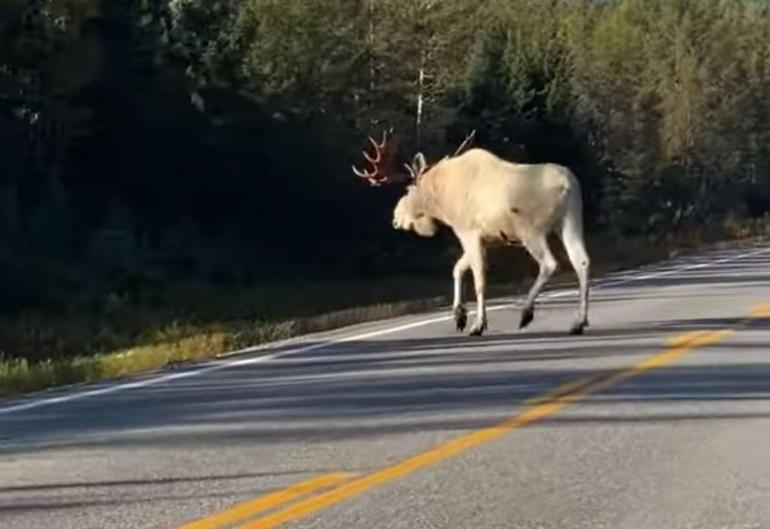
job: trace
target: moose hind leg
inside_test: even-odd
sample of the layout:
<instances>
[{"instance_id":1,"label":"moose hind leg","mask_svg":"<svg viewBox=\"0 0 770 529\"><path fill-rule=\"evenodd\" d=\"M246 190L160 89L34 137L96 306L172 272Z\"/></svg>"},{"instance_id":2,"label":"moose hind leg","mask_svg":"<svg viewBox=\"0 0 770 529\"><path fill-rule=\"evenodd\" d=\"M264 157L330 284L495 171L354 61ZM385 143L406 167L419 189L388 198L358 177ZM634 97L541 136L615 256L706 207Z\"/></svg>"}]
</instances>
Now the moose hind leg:
<instances>
[{"instance_id":1,"label":"moose hind leg","mask_svg":"<svg viewBox=\"0 0 770 529\"><path fill-rule=\"evenodd\" d=\"M464 254L457 262L453 270L454 290L454 299L452 312L456 325L457 331L464 331L467 325L467 311L462 300L462 295L463 277L470 267L470 262L466 254Z\"/></svg>"},{"instance_id":2,"label":"moose hind leg","mask_svg":"<svg viewBox=\"0 0 770 529\"><path fill-rule=\"evenodd\" d=\"M558 264L549 247L547 242L546 235L525 241L525 246L529 253L537 262L539 266L539 271L538 276L528 294L521 315L519 328L524 328L532 322L534 318L534 313L535 301L545 285L557 269Z\"/></svg>"},{"instance_id":3,"label":"moose hind leg","mask_svg":"<svg viewBox=\"0 0 770 529\"><path fill-rule=\"evenodd\" d=\"M578 316L571 329L569 334L576 335L581 335L589 324L588 319L589 289L590 259L586 251L583 236L582 224L578 218L568 217L565 220L562 231L562 240L572 265L576 273L579 282L580 302Z\"/></svg>"}]
</instances>

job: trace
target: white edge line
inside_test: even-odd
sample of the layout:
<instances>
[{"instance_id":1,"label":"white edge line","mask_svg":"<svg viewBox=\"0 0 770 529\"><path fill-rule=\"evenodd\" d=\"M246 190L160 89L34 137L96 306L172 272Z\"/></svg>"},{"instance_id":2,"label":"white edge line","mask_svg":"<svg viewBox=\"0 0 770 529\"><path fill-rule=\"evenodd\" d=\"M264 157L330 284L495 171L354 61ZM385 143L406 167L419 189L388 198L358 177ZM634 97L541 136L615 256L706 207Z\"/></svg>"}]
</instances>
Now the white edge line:
<instances>
[{"instance_id":1,"label":"white edge line","mask_svg":"<svg viewBox=\"0 0 770 529\"><path fill-rule=\"evenodd\" d=\"M452 315L444 315L405 324L287 350L265 355L229 361L212 362L204 367L121 384L54 397L46 398L0 408L0 416L47 406L146 387L175 380L189 378L229 368L265 363L278 358L300 354L316 350L332 347L339 344L368 339L451 320ZM727 262L740 260L757 255L770 252L770 248L763 249L718 259L713 261L674 268L660 272L640 275L613 280L608 278L596 281L592 289L604 288L671 275L691 270L709 267ZM542 294L541 299L555 299L574 294L574 288ZM503 310L515 307L517 303L506 303L487 308L489 312ZM254 349L243 349L240 353L247 353ZM238 350L229 355L239 354Z\"/></svg>"}]
</instances>

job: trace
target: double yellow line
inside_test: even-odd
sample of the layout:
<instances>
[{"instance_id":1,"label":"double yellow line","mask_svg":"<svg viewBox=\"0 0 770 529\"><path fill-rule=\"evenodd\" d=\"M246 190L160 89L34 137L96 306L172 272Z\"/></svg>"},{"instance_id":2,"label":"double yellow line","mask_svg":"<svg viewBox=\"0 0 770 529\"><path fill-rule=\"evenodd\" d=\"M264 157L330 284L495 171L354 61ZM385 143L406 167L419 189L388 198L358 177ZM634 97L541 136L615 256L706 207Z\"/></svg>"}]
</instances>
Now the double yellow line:
<instances>
[{"instance_id":1,"label":"double yellow line","mask_svg":"<svg viewBox=\"0 0 770 529\"><path fill-rule=\"evenodd\" d=\"M183 526L178 529L271 529L299 519L325 508L448 459L472 448L497 439L514 430L556 414L566 406L585 397L650 371L670 364L688 352L700 347L720 342L754 319L770 318L770 303L754 308L750 317L738 323L734 328L712 331L696 331L677 336L667 342L666 350L626 369L584 378L564 384L541 396L525 402L525 408L517 415L499 424L458 437L425 452L361 477L356 477L343 473L326 474L237 506L231 509ZM236 522L244 523L233 527Z\"/></svg>"},{"instance_id":2,"label":"double yellow line","mask_svg":"<svg viewBox=\"0 0 770 529\"><path fill-rule=\"evenodd\" d=\"M245 520L310 494L328 489L350 479L351 475L346 473L339 472L321 475L253 500L240 503L229 509L208 517L187 524L178 529L214 529L228 526L237 522Z\"/></svg>"}]
</instances>

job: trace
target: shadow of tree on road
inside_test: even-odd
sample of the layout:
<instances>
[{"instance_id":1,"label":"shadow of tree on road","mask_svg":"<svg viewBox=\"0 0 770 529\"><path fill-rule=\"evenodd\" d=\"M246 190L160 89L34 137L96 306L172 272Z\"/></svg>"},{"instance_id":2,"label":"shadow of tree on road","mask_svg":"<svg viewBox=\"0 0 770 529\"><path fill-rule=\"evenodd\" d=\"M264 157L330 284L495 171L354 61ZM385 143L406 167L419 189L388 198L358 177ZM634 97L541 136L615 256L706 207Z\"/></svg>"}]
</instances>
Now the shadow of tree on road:
<instances>
[{"instance_id":1,"label":"shadow of tree on road","mask_svg":"<svg viewBox=\"0 0 770 529\"><path fill-rule=\"evenodd\" d=\"M108 407L96 399L71 404L65 413L44 408L2 418L4 436L29 430L36 422L55 434L52 441L35 447L37 451L69 447L132 446L213 441L220 443L299 443L393 435L414 431L474 429L510 416L526 400L563 383L598 373L589 361L605 356L619 358L618 368L648 356L663 330L674 332L697 329L720 329L740 324L738 319L704 319L660 322L654 329L613 330L591 338L595 343L576 346L574 340L551 337L550 342L535 334L499 335L476 340L460 338L434 338L343 344L314 359L294 359L221 370L215 376L184 379L112 395ZM753 361L740 362L742 352L770 350L769 322L756 322L750 329L755 332L738 340L729 339L714 347L734 352L737 362L715 366L672 366L626 382L599 395L587 398L583 405L631 402L692 401L733 401L770 398L770 365ZM644 416L637 420L707 420L707 417ZM32 449L19 445L5 450L17 453ZM602 421L635 419L607 416ZM561 424L556 417L541 424Z\"/></svg>"}]
</instances>

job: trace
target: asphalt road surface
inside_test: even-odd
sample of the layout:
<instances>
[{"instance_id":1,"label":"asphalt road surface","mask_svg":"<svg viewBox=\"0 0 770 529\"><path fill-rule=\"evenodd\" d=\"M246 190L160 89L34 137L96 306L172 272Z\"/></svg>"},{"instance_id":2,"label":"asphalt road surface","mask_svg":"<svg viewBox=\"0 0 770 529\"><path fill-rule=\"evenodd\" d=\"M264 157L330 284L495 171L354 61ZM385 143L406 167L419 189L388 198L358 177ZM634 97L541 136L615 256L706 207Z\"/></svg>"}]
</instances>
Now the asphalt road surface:
<instances>
[{"instance_id":1,"label":"asphalt road surface","mask_svg":"<svg viewBox=\"0 0 770 529\"><path fill-rule=\"evenodd\" d=\"M575 291L550 293L540 304L532 327L517 332L518 309L500 305L490 313L490 333L478 339L456 334L443 312L356 327L177 371L93 387L68 389L0 404L0 529L164 528L179 529L338 528L342 529L643 528L770 528L770 248L754 247L688 257L598 280L592 293L591 326L584 337L567 336L577 303Z\"/></svg>"}]
</instances>

